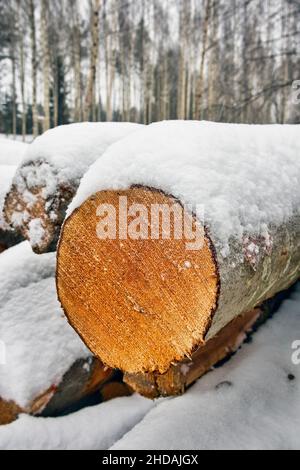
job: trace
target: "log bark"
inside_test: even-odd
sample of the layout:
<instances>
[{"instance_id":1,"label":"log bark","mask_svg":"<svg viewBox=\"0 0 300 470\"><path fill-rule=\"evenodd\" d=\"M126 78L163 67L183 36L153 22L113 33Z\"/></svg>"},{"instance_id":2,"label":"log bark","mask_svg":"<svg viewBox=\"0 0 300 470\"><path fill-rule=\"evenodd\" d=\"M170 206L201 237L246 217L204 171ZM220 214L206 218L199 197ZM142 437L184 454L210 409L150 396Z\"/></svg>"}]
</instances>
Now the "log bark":
<instances>
[{"instance_id":1,"label":"log bark","mask_svg":"<svg viewBox=\"0 0 300 470\"><path fill-rule=\"evenodd\" d=\"M0 396L0 425L8 424L16 420L19 414L24 413L36 416L42 416L46 417L55 416L79 402L84 398L94 393L116 376L114 371L106 367L98 360L91 356L90 358L78 360L65 375L58 387L54 386L32 400L32 401L25 409L12 401L3 400Z\"/></svg>"},{"instance_id":2,"label":"log bark","mask_svg":"<svg viewBox=\"0 0 300 470\"><path fill-rule=\"evenodd\" d=\"M10 228L10 226L5 222L4 217L3 207L5 195L12 181L13 176L16 170L15 166L8 167L0 166L0 173L1 177L0 186L0 253L22 241L23 237L17 232Z\"/></svg>"},{"instance_id":3,"label":"log bark","mask_svg":"<svg viewBox=\"0 0 300 470\"><path fill-rule=\"evenodd\" d=\"M93 352L106 364L126 372L127 381L132 385L131 374L142 374L142 381L148 384L151 378L167 374L174 365L176 371L195 354L201 354L204 346L224 335L228 344L215 347L215 352L211 360L212 364L222 356L228 345L229 351L236 340L235 332L227 337L225 327L234 321L240 326L239 317L248 311L241 321L241 328L246 330L254 309L279 292L289 288L300 276L300 223L297 215L284 225L270 227L272 247L267 247L265 239L245 240L241 246L232 241L231 253L242 253L245 261L233 269L231 257L220 258L206 228L203 247L199 250L186 252L186 239L151 240L113 239L100 240L97 236L97 209L103 203L108 203L117 208L120 196L127 196L128 208L132 203L142 204L150 211L153 204L181 205L176 199L150 188L135 187L123 191L101 191L90 198L70 216L64 225L58 251L57 284L59 298L70 322ZM259 256L256 260L249 249L249 244L259 247ZM201 375L207 368L206 361L194 375ZM162 394L173 394L167 385Z\"/></svg>"},{"instance_id":4,"label":"log bark","mask_svg":"<svg viewBox=\"0 0 300 470\"><path fill-rule=\"evenodd\" d=\"M133 389L127 384L120 381L112 381L105 384L101 388L100 393L101 397L101 401L104 402L117 398L129 396L133 394Z\"/></svg>"},{"instance_id":5,"label":"log bark","mask_svg":"<svg viewBox=\"0 0 300 470\"><path fill-rule=\"evenodd\" d=\"M0 229L0 253L13 246L18 244L19 243L23 240L22 236L16 233L12 230L4 230Z\"/></svg>"}]
</instances>

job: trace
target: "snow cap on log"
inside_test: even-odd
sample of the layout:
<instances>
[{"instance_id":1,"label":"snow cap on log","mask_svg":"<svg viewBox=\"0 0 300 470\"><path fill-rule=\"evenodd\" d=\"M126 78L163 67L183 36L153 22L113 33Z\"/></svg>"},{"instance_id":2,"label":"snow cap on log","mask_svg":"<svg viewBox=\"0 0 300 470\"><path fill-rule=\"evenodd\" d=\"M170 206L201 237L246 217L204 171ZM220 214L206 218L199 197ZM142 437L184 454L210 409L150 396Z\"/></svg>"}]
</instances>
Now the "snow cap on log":
<instances>
[{"instance_id":1,"label":"snow cap on log","mask_svg":"<svg viewBox=\"0 0 300 470\"><path fill-rule=\"evenodd\" d=\"M163 374L173 365L189 357L237 316L250 311L267 299L294 283L300 275L300 154L299 125L272 125L264 126L208 123L204 122L171 121L154 124L112 146L87 172L71 205L62 231L58 253L57 282L59 298L70 322L96 355L109 365L133 373L158 371ZM185 239L158 240L108 239L99 239L96 232L100 204L111 204L116 207L120 198L126 196L129 206L133 203L141 204L149 210L156 203L187 207L195 225L200 224L204 229L204 242L201 249L187 251ZM196 210L199 205L203 209L200 213Z\"/></svg>"},{"instance_id":2,"label":"snow cap on log","mask_svg":"<svg viewBox=\"0 0 300 470\"><path fill-rule=\"evenodd\" d=\"M35 255L26 241L1 254L0 273L0 322L1 326L0 351L0 424L15 419L17 414L21 412L38 414L45 410L49 413L52 410L59 411L73 404L87 394L92 393L99 384L112 376L112 371L106 370L100 362L95 359L69 325L57 300L54 275L56 262L55 254Z\"/></svg>"},{"instance_id":3,"label":"snow cap on log","mask_svg":"<svg viewBox=\"0 0 300 470\"><path fill-rule=\"evenodd\" d=\"M140 129L142 125L127 123L81 123L77 124L64 125L48 131L34 141L29 147L24 159L15 176L5 204L5 213L7 222L29 240L35 253L43 253L55 250L60 228L64 219L66 208L74 196L81 179L88 168L111 144Z\"/></svg>"}]
</instances>

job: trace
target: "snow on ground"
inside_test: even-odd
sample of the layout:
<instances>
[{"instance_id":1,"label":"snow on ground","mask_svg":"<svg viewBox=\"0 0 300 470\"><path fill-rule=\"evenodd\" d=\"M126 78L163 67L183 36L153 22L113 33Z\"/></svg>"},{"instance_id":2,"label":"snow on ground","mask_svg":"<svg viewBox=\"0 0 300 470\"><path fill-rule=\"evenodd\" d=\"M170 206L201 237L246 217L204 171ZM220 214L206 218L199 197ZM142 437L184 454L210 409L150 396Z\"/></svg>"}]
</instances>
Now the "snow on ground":
<instances>
[{"instance_id":1,"label":"snow on ground","mask_svg":"<svg viewBox=\"0 0 300 470\"><path fill-rule=\"evenodd\" d=\"M292 363L292 343L300 338L300 283L296 291L283 304L278 312L254 335L251 343L243 345L240 351L228 362L220 368L214 370L201 379L182 397L158 400L154 402L138 397L122 398L83 410L67 417L50 419L23 416L16 422L7 426L0 427L0 449L106 449L110 447L115 450L138 449L170 450L177 449L300 449L300 366Z\"/></svg>"},{"instance_id":2,"label":"snow on ground","mask_svg":"<svg viewBox=\"0 0 300 470\"><path fill-rule=\"evenodd\" d=\"M15 247L11 248L0 255L0 340L5 346L6 363L0 366L0 397L8 401L12 400L22 407L28 407L34 398L47 391L51 386L59 384L63 376L78 358L88 358L91 354L68 323L57 300L55 281L55 253L40 256L33 254L28 243L25 242Z\"/></svg>"},{"instance_id":3,"label":"snow on ground","mask_svg":"<svg viewBox=\"0 0 300 470\"><path fill-rule=\"evenodd\" d=\"M205 223L210 229L210 233L216 246L220 245L224 257L228 254L230 237L234 237L241 242L244 234L256 236L267 236L266 227L275 220L279 225L298 212L300 204L299 186L300 178L300 139L300 125L245 125L192 121L167 121L153 124L111 146L103 156L91 167L82 180L76 196L70 206L68 215L91 195L98 191L108 189L126 189L135 183L163 190L167 193L179 198L184 204L189 205L195 210L199 209L201 220L203 205L205 210Z\"/></svg>"},{"instance_id":4,"label":"snow on ground","mask_svg":"<svg viewBox=\"0 0 300 470\"><path fill-rule=\"evenodd\" d=\"M205 376L182 397L163 401L147 414L143 421L112 447L114 450L135 449L242 449L300 449L300 365L294 365L292 361L292 343L300 338L300 283L296 291L282 306L279 312L254 335L252 343L243 345L241 350L229 362ZM300 347L298 356L300 360Z\"/></svg>"},{"instance_id":5,"label":"snow on ground","mask_svg":"<svg viewBox=\"0 0 300 470\"><path fill-rule=\"evenodd\" d=\"M10 139L0 134L0 165L19 165L21 162L28 148L28 144L18 141Z\"/></svg>"},{"instance_id":6,"label":"snow on ground","mask_svg":"<svg viewBox=\"0 0 300 470\"><path fill-rule=\"evenodd\" d=\"M6 194L9 189L14 175L16 170L16 166L4 165L0 165L0 229L4 230L8 230L9 228L5 221L4 222L3 211L3 207ZM1 142L0 144L0 149L1 147Z\"/></svg>"},{"instance_id":7,"label":"snow on ground","mask_svg":"<svg viewBox=\"0 0 300 470\"><path fill-rule=\"evenodd\" d=\"M129 397L116 399L106 403L82 410L69 416L58 418L36 418L23 415L16 422L9 425L0 427L0 449L21 450L100 450L107 449L140 421L153 405L150 401L138 396Z\"/></svg>"},{"instance_id":8,"label":"snow on ground","mask_svg":"<svg viewBox=\"0 0 300 470\"><path fill-rule=\"evenodd\" d=\"M31 134L26 134L25 137L25 141L23 140L23 136L19 134L18 133L15 137L13 134L0 134L0 140L1 138L10 139L19 142L24 143L24 142L28 144L32 142L34 140L34 136Z\"/></svg>"}]
</instances>

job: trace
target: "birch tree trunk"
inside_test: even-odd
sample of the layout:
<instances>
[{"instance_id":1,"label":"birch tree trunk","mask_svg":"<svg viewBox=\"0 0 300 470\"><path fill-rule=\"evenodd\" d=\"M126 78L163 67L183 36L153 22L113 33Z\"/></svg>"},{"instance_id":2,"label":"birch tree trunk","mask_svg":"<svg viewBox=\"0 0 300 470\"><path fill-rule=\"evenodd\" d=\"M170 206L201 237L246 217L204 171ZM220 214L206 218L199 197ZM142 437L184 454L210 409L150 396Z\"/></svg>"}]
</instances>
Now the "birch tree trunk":
<instances>
[{"instance_id":1,"label":"birch tree trunk","mask_svg":"<svg viewBox=\"0 0 300 470\"><path fill-rule=\"evenodd\" d=\"M199 75L196 86L195 98L194 107L194 113L193 115L194 119L201 119L201 112L202 102L204 87L204 78L205 64L207 52L208 32L210 17L211 8L211 4L212 0L205 0L205 15L203 24L202 43L202 51L200 63L200 70Z\"/></svg>"},{"instance_id":2,"label":"birch tree trunk","mask_svg":"<svg viewBox=\"0 0 300 470\"><path fill-rule=\"evenodd\" d=\"M41 0L41 31L42 51L43 59L42 57L43 67L43 75L44 97L44 117L43 128L44 132L51 128L50 115L50 54L49 49L48 26L48 4L47 0Z\"/></svg>"},{"instance_id":3,"label":"birch tree trunk","mask_svg":"<svg viewBox=\"0 0 300 470\"><path fill-rule=\"evenodd\" d=\"M31 51L31 69L32 91L32 107L33 129L33 136L37 138L38 132L38 124L37 101L37 64L36 41L36 34L35 11L35 5L34 0L29 0L29 19L30 29Z\"/></svg>"},{"instance_id":4,"label":"birch tree trunk","mask_svg":"<svg viewBox=\"0 0 300 470\"><path fill-rule=\"evenodd\" d=\"M208 76L208 86L207 109L207 116L208 120L214 120L213 108L215 103L216 97L216 90L218 89L217 78L218 59L217 55L218 43L218 9L220 6L217 0L214 0L212 7L212 12L211 16L212 20L212 29L210 37L211 49L209 53Z\"/></svg>"},{"instance_id":5,"label":"birch tree trunk","mask_svg":"<svg viewBox=\"0 0 300 470\"><path fill-rule=\"evenodd\" d=\"M16 91L16 60L15 56L16 52L15 48L15 44L14 44L11 49L11 54L12 74L12 86L11 84L12 90L12 132L14 139L16 138L17 130L17 107L16 98L17 100Z\"/></svg>"},{"instance_id":6,"label":"birch tree trunk","mask_svg":"<svg viewBox=\"0 0 300 470\"><path fill-rule=\"evenodd\" d=\"M26 131L26 113L25 90L25 62L24 39L25 34L24 27L24 23L23 21L21 1L19 0L17 1L18 17L18 26L19 46L20 68L20 88L21 92L22 112L22 136L23 142L25 141Z\"/></svg>"},{"instance_id":7,"label":"birch tree trunk","mask_svg":"<svg viewBox=\"0 0 300 470\"><path fill-rule=\"evenodd\" d=\"M95 103L95 89L97 66L97 62L99 46L99 18L100 4L101 0L92 0L92 29L91 33L92 37L92 44L90 62L90 66L88 76L87 88L85 100L84 111L84 120L88 121L93 111L93 107Z\"/></svg>"},{"instance_id":8,"label":"birch tree trunk","mask_svg":"<svg viewBox=\"0 0 300 470\"><path fill-rule=\"evenodd\" d=\"M73 57L74 77L75 99L74 114L74 118L75 122L80 122L82 119L82 90L81 67L81 35L80 22L78 8L78 0L71 3L71 10L73 27L72 30L72 51Z\"/></svg>"},{"instance_id":9,"label":"birch tree trunk","mask_svg":"<svg viewBox=\"0 0 300 470\"><path fill-rule=\"evenodd\" d=\"M187 119L187 93L189 77L188 76L187 61L189 46L190 7L191 8L190 0L186 1L186 0L181 4L180 17L180 31L179 35L180 39L179 64L178 85L177 110L178 119Z\"/></svg>"}]
</instances>

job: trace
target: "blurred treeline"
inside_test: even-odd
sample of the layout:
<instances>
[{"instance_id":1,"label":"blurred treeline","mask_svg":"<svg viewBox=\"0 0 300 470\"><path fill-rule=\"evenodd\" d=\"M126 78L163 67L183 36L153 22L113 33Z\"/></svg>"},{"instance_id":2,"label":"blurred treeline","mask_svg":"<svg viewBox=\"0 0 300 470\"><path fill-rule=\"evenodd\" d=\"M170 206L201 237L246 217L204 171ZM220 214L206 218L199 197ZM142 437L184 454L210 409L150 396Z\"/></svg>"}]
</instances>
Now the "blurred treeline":
<instances>
[{"instance_id":1,"label":"blurred treeline","mask_svg":"<svg viewBox=\"0 0 300 470\"><path fill-rule=\"evenodd\" d=\"M59 124L89 120L121 120L147 123L164 119L204 119L233 122L273 123L300 122L300 107L292 101L292 82L300 78L300 0L0 0L0 132L15 134L37 134Z\"/></svg>"}]
</instances>

